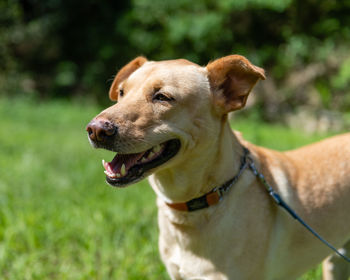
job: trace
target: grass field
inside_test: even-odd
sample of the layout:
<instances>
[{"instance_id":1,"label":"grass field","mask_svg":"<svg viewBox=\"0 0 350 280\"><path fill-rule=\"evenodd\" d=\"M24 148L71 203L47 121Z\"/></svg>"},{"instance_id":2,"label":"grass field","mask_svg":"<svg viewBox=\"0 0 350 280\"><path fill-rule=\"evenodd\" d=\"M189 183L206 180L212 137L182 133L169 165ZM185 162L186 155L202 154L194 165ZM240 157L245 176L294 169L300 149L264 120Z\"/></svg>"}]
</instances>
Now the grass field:
<instances>
[{"instance_id":1,"label":"grass field","mask_svg":"<svg viewBox=\"0 0 350 280\"><path fill-rule=\"evenodd\" d=\"M19 99L12 100L0 98L0 279L119 279L169 279L158 255L155 196L145 181L126 189L114 189L106 185L101 162L103 158L109 161L113 157L112 153L92 149L88 142L84 126L101 109L94 105L60 101L45 103ZM278 126L267 125L256 120L235 119L233 126L244 133L245 138L257 144L283 150L318 140L322 136L310 136ZM316 269L303 276L303 280L320 279L320 269Z\"/></svg>"}]
</instances>

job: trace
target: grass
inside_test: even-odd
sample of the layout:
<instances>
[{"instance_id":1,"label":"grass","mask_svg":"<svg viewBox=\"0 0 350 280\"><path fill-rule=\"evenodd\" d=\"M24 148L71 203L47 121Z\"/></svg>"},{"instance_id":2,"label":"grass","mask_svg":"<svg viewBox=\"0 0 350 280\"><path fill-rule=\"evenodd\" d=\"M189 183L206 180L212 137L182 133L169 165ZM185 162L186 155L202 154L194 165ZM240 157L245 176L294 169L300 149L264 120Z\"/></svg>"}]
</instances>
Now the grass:
<instances>
[{"instance_id":1,"label":"grass","mask_svg":"<svg viewBox=\"0 0 350 280\"><path fill-rule=\"evenodd\" d=\"M103 167L100 163L103 157L109 161L113 155L104 151L93 150L89 145L84 128L88 121L102 109L95 105L61 101L37 102L30 100L0 98L0 105L0 279L7 279L137 279L169 279L164 267L159 259L157 241L157 213L155 203L155 196L145 181L129 188L115 190L104 183ZM322 136L310 136L275 125L268 125L255 120L246 120L242 119L234 119L233 126L244 133L245 138L257 144L279 149L288 149L317 140ZM302 280L320 279L321 272L319 268L309 272Z\"/></svg>"}]
</instances>

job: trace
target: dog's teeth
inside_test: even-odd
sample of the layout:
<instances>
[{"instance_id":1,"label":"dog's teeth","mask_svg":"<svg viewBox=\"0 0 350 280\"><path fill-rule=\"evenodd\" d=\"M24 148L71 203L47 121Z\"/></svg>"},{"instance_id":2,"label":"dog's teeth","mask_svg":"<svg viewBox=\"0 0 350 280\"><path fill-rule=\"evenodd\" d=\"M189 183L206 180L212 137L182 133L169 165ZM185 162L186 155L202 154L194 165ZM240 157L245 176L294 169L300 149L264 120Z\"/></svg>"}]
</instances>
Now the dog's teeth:
<instances>
[{"instance_id":1,"label":"dog's teeth","mask_svg":"<svg viewBox=\"0 0 350 280\"><path fill-rule=\"evenodd\" d=\"M126 171L125 164L122 164L121 171L121 175L124 176L126 175Z\"/></svg>"},{"instance_id":2,"label":"dog's teeth","mask_svg":"<svg viewBox=\"0 0 350 280\"><path fill-rule=\"evenodd\" d=\"M113 178L120 177L120 174L116 173L118 174L115 174L106 170L104 172L109 178Z\"/></svg>"},{"instance_id":3,"label":"dog's teeth","mask_svg":"<svg viewBox=\"0 0 350 280\"><path fill-rule=\"evenodd\" d=\"M103 172L109 177L113 178L116 176L114 174L106 170Z\"/></svg>"},{"instance_id":4,"label":"dog's teeth","mask_svg":"<svg viewBox=\"0 0 350 280\"><path fill-rule=\"evenodd\" d=\"M153 150L156 154L157 153L161 150L161 146L159 145L158 145L154 147Z\"/></svg>"},{"instance_id":5,"label":"dog's teeth","mask_svg":"<svg viewBox=\"0 0 350 280\"><path fill-rule=\"evenodd\" d=\"M102 163L103 167L105 167L105 160L103 158Z\"/></svg>"}]
</instances>

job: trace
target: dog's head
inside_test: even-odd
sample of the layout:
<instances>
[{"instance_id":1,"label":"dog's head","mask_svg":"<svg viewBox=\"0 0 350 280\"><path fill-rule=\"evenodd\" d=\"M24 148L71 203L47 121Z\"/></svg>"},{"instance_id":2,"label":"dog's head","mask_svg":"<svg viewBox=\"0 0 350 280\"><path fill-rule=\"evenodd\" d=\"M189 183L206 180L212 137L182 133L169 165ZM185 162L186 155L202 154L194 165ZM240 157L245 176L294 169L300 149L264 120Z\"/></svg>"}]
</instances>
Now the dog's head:
<instances>
[{"instance_id":1,"label":"dog's head","mask_svg":"<svg viewBox=\"0 0 350 280\"><path fill-rule=\"evenodd\" d=\"M121 69L116 76L110 89L109 98L117 103L103 111L90 122L87 127L90 142L94 147L107 149L117 153L112 162L103 162L108 183L114 186L125 186L138 181L152 173L175 164L182 164L214 144L220 129L227 113L244 107L249 93L259 79L265 79L264 73L262 69L251 64L246 58L236 55L232 55L213 61L204 68L183 59L157 62L148 61L143 57L136 58Z\"/></svg>"}]
</instances>

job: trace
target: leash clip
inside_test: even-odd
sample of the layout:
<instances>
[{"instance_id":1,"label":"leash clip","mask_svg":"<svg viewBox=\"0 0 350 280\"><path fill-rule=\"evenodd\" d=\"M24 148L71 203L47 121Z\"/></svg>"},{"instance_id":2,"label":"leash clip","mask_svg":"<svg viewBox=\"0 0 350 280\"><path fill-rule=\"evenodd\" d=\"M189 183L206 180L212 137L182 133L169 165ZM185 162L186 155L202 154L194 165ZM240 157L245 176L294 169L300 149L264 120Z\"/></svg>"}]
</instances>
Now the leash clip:
<instances>
[{"instance_id":1,"label":"leash clip","mask_svg":"<svg viewBox=\"0 0 350 280\"><path fill-rule=\"evenodd\" d=\"M223 198L224 191L217 187L216 187L211 191L214 193L216 192L219 198L219 200L220 202Z\"/></svg>"}]
</instances>

